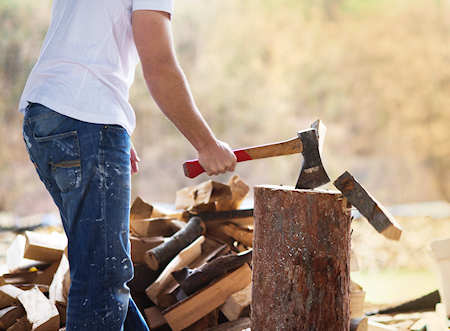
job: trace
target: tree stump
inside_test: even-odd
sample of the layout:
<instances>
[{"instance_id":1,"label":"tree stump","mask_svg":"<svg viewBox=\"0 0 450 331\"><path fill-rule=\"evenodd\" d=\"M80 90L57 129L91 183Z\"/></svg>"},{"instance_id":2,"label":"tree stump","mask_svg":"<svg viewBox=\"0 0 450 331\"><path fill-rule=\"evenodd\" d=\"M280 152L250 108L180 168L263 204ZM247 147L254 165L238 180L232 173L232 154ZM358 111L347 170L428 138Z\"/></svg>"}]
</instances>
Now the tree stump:
<instances>
[{"instance_id":1,"label":"tree stump","mask_svg":"<svg viewBox=\"0 0 450 331\"><path fill-rule=\"evenodd\" d=\"M299 190L277 186L256 186L255 191L255 221L253 255L253 280L251 313L252 331L275 330L289 330L320 331L333 330L348 331L350 324L349 297L350 247L350 228L351 218L346 199L339 193L325 191Z\"/></svg>"}]
</instances>

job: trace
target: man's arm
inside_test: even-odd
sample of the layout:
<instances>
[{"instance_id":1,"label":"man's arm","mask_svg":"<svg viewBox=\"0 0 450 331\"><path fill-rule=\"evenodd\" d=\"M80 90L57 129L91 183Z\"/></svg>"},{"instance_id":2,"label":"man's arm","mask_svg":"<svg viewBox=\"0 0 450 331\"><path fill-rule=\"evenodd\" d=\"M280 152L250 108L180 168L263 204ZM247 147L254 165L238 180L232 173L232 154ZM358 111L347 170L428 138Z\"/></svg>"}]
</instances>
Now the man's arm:
<instances>
[{"instance_id":1,"label":"man's arm","mask_svg":"<svg viewBox=\"0 0 450 331\"><path fill-rule=\"evenodd\" d=\"M236 158L228 145L216 139L213 133L200 113L196 106L187 81L183 72L177 60L173 44L171 25L169 14L156 11L138 10L133 13L132 19L134 39L141 61L146 82L149 89L155 101L163 112L189 141L198 152L198 158L209 176L227 171L233 171L236 163Z\"/></svg>"}]
</instances>

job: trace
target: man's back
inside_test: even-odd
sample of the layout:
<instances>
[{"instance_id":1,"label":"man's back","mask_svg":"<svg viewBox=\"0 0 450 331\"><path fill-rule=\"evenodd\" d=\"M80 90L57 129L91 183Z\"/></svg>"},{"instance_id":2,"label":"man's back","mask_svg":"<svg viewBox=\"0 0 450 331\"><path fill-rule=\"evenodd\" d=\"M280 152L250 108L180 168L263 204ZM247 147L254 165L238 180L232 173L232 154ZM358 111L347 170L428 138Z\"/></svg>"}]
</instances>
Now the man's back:
<instances>
[{"instance_id":1,"label":"man's back","mask_svg":"<svg viewBox=\"0 0 450 331\"><path fill-rule=\"evenodd\" d=\"M134 113L128 101L128 92L134 78L134 73L138 58L132 35L131 17L133 4L131 0L118 0L114 1L102 0L93 1L89 0L55 0L53 4L52 20L42 48L40 56L27 82L19 107L21 111L25 110L28 101L43 104L63 114L73 118L94 123L106 123L123 125L131 135L135 125Z\"/></svg>"}]
</instances>

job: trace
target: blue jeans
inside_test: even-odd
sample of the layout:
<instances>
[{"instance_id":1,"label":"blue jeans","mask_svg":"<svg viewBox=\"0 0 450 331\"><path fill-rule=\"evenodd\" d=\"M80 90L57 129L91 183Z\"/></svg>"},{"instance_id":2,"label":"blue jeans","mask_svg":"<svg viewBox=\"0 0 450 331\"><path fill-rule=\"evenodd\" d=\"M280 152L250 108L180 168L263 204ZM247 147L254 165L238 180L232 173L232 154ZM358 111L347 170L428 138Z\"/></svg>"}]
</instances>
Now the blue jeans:
<instances>
[{"instance_id":1,"label":"blue jeans","mask_svg":"<svg viewBox=\"0 0 450 331\"><path fill-rule=\"evenodd\" d=\"M125 330L136 331L149 329L131 297L127 282L133 278L133 267L130 256L129 231L130 187L130 137L122 126L86 123L60 114L40 104L30 104L25 114L23 125L23 136L31 160L35 166L39 176L59 209L64 229L68 238L68 256L70 265L71 285L68 298L67 315L67 331L78 330L102 331Z\"/></svg>"}]
</instances>

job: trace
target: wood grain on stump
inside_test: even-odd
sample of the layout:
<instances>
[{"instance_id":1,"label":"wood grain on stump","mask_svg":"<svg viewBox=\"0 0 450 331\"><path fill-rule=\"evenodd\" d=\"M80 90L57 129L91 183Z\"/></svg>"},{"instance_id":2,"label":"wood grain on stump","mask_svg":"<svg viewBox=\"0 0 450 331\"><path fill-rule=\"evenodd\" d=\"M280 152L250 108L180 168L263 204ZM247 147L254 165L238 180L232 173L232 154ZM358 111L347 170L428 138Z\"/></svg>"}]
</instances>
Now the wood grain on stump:
<instances>
[{"instance_id":1,"label":"wood grain on stump","mask_svg":"<svg viewBox=\"0 0 450 331\"><path fill-rule=\"evenodd\" d=\"M345 198L339 193L325 191L299 190L276 186L256 186L255 191L255 221L253 255L253 280L251 314L252 322L252 331L275 330L302 330L306 331L349 330L350 318L349 306L350 238L350 214Z\"/></svg>"}]
</instances>

